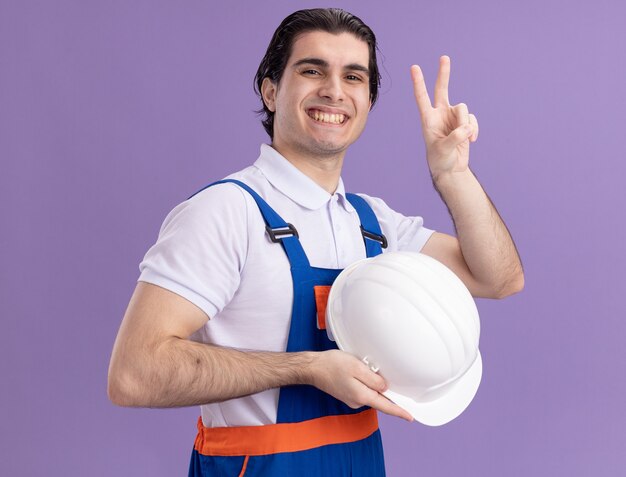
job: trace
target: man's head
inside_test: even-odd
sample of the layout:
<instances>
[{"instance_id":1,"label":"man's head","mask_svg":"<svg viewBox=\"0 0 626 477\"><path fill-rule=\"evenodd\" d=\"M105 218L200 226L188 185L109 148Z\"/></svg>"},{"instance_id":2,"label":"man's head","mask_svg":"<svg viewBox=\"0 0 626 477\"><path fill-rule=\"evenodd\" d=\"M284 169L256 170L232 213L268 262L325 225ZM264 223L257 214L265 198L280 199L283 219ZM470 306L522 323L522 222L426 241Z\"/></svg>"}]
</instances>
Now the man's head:
<instances>
[{"instance_id":1,"label":"man's head","mask_svg":"<svg viewBox=\"0 0 626 477\"><path fill-rule=\"evenodd\" d=\"M264 100L262 92L263 82L267 77L274 84L279 85L292 53L294 42L302 35L309 32L320 31L338 35L347 32L366 44L369 52L368 68L369 72L369 98L372 106L377 101L380 78L376 56L377 49L375 36L371 29L357 17L341 9L330 8L328 9L314 9L297 11L285 18L274 33L263 59L260 64L255 77L255 91L260 95L263 106L262 112L265 116L262 123L269 136L274 139L274 120L275 112L270 109Z\"/></svg>"}]
</instances>

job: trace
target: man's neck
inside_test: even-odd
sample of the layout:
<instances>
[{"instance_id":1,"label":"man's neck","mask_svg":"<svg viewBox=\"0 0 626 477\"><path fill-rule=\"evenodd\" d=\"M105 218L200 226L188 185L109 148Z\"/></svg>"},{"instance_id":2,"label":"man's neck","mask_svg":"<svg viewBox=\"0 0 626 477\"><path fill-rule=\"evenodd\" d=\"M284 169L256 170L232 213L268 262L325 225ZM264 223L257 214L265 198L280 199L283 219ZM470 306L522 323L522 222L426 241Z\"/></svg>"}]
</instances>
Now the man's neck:
<instances>
[{"instance_id":1,"label":"man's neck","mask_svg":"<svg viewBox=\"0 0 626 477\"><path fill-rule=\"evenodd\" d=\"M342 169L343 160L345 153L341 153L336 155L322 156L309 156L289 151L272 144L270 145L293 165L299 170L330 194L333 195L337 189Z\"/></svg>"}]
</instances>

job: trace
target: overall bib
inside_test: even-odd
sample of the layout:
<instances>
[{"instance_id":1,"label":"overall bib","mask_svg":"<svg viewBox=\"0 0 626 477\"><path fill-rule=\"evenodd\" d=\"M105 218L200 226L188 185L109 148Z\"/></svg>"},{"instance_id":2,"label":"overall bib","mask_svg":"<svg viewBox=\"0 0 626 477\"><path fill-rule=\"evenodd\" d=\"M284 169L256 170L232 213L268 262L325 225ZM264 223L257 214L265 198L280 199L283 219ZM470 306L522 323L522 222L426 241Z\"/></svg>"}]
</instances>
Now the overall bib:
<instances>
[{"instance_id":1,"label":"overall bib","mask_svg":"<svg viewBox=\"0 0 626 477\"><path fill-rule=\"evenodd\" d=\"M280 388L276 425L205 428L200 418L189 470L189 477L212 476L340 476L379 477L385 475L382 444L375 410L367 407L353 409L326 393L312 386L296 385ZM233 180L225 180L214 183L232 182L243 188L254 198L265 221L267 233L273 241L282 245L289 259L294 290L293 305L286 352L323 351L338 348L327 336L324 314L329 288L341 270L311 267L293 225L287 223L253 190L241 182ZM382 253L381 244L387 246L374 213L365 200L355 194L347 194L347 198L358 213L368 258Z\"/></svg>"}]
</instances>

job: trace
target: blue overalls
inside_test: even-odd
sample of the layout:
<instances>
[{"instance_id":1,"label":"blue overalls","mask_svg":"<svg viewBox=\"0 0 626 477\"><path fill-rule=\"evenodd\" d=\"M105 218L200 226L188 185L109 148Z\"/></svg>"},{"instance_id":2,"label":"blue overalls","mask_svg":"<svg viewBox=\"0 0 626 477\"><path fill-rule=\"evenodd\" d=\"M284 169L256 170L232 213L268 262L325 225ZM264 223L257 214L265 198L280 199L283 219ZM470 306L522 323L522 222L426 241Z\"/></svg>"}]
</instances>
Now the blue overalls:
<instances>
[{"instance_id":1,"label":"blue overalls","mask_svg":"<svg viewBox=\"0 0 626 477\"><path fill-rule=\"evenodd\" d=\"M192 455L189 472L189 477L212 476L342 476L379 477L385 475L382 444L375 410L367 407L353 409L330 395L312 386L296 385L280 388L276 425L206 428L198 420L198 433ZM287 352L337 350L336 343L328 339L322 310L317 310L316 297L318 305L341 270L311 267L293 225L287 223L253 190L241 182L233 180L225 180L214 183L232 182L243 188L254 198L265 221L267 232L272 240L282 245L290 262L294 293ZM367 258L382 253L381 244L387 246L374 213L365 200L355 194L347 194L348 199L358 213L365 242Z\"/></svg>"}]
</instances>

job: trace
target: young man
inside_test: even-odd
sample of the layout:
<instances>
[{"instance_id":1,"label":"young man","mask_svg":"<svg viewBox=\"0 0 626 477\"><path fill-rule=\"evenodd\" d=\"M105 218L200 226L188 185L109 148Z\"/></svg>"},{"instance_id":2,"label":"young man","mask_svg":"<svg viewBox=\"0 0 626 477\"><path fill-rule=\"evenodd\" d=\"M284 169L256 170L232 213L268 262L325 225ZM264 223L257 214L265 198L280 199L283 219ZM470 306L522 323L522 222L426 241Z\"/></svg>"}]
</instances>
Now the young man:
<instances>
[{"instance_id":1,"label":"young man","mask_svg":"<svg viewBox=\"0 0 626 477\"><path fill-rule=\"evenodd\" d=\"M207 187L174 209L165 220L158 239L141 264L141 275L120 329L112 355L109 378L109 396L114 403L125 406L168 407L202 405L189 475L384 475L383 457L375 410L410 420L411 415L382 396L386 383L355 357L337 350L316 321L315 285L329 286L342 268L354 261L387 250L418 250L439 260L455 271L475 296L500 298L522 289L523 271L515 247L502 220L468 167L469 144L478 138L478 124L465 105L448 104L449 59L442 56L432 106L419 67L411 69L426 144L428 163L434 184L453 216L458 238L424 229L421 217L405 217L389 209L380 199L346 194L340 175L346 149L360 136L377 95L379 81L374 34L360 19L340 9L319 9L296 12L285 19L274 35L255 78L266 116L263 123L273 142L263 146L255 164L229 177L227 181Z\"/></svg>"}]
</instances>

